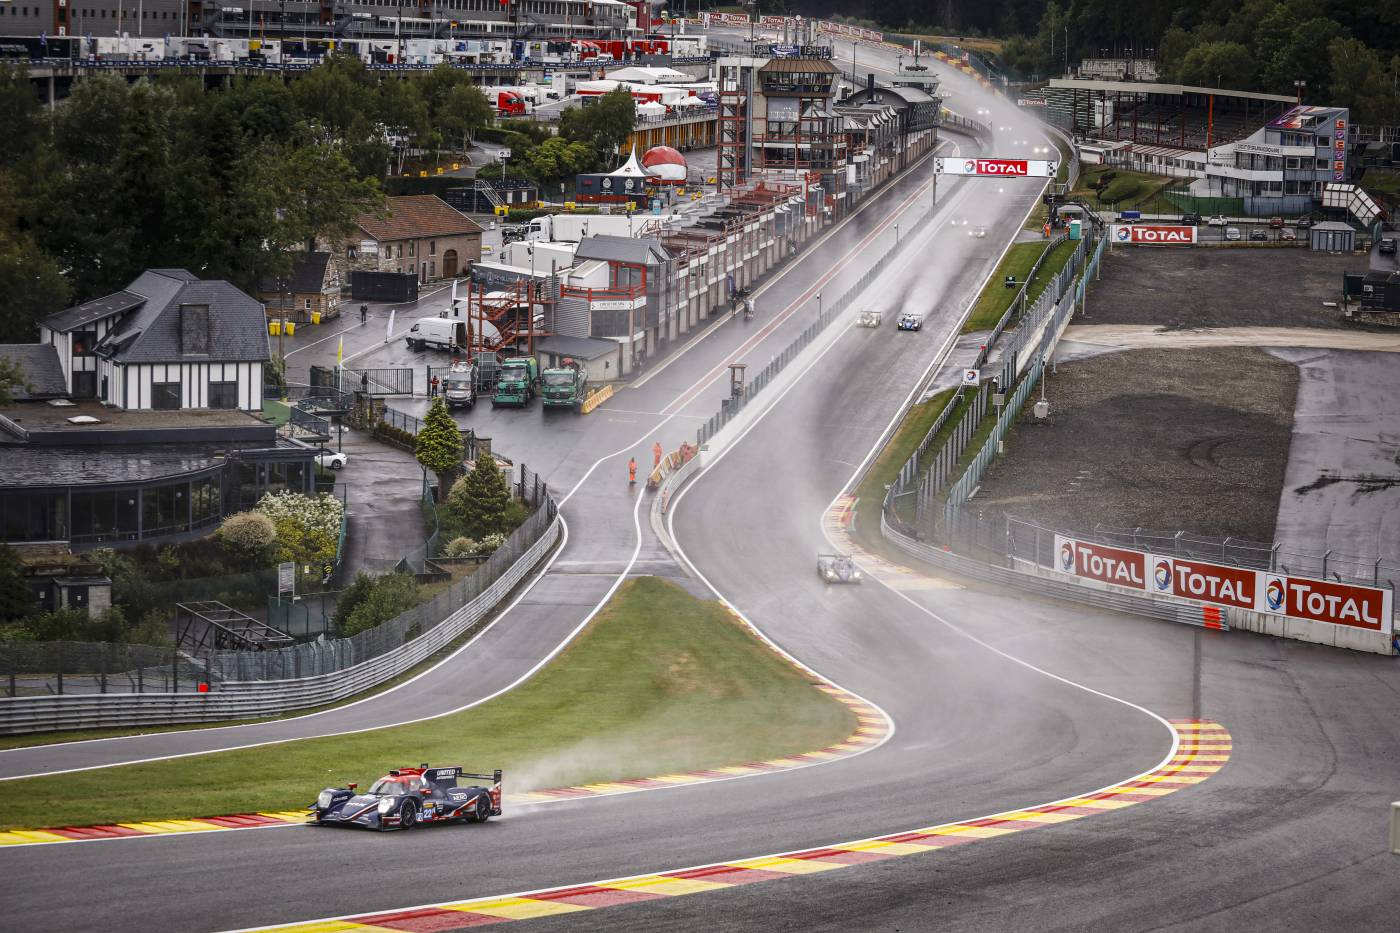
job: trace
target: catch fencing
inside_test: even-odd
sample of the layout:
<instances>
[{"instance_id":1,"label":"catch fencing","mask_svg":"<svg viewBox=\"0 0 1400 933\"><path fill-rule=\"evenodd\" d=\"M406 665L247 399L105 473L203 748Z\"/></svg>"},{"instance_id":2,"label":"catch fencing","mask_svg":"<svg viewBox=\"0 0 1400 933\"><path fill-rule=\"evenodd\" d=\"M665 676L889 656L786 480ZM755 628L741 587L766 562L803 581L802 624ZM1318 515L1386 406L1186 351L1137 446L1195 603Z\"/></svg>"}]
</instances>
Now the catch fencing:
<instances>
[{"instance_id":1,"label":"catch fencing","mask_svg":"<svg viewBox=\"0 0 1400 933\"><path fill-rule=\"evenodd\" d=\"M362 692L403 673L483 622L498 602L518 585L559 539L556 503L542 490L540 505L474 573L445 587L436 597L378 626L348 638L328 639L267 651L189 651L114 644L70 643L0 643L0 679L9 697L0 701L0 734L78 728L251 718L324 704Z\"/></svg>"}]
</instances>

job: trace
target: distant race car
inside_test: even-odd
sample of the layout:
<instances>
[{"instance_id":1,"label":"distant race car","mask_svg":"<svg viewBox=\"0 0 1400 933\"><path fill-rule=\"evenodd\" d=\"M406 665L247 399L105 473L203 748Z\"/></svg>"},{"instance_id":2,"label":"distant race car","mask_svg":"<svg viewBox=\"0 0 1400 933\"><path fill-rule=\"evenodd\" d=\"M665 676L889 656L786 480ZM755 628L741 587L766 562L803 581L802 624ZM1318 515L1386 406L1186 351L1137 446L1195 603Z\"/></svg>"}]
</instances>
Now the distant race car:
<instances>
[{"instance_id":1,"label":"distant race car","mask_svg":"<svg viewBox=\"0 0 1400 933\"><path fill-rule=\"evenodd\" d=\"M968 226L968 220L964 217L955 217L950 221L950 225L955 226Z\"/></svg>"},{"instance_id":2,"label":"distant race car","mask_svg":"<svg viewBox=\"0 0 1400 933\"><path fill-rule=\"evenodd\" d=\"M339 470L347 464L348 460L347 455L342 452L337 452L326 450L319 450L314 459L318 465L324 468L334 470Z\"/></svg>"},{"instance_id":3,"label":"distant race car","mask_svg":"<svg viewBox=\"0 0 1400 933\"><path fill-rule=\"evenodd\" d=\"M861 583L862 576L851 556L840 554L819 554L817 560L817 568L819 576L828 583Z\"/></svg>"},{"instance_id":4,"label":"distant race car","mask_svg":"<svg viewBox=\"0 0 1400 933\"><path fill-rule=\"evenodd\" d=\"M898 330L903 331L921 331L923 321L920 315L910 313L906 313L901 315L898 321Z\"/></svg>"},{"instance_id":5,"label":"distant race car","mask_svg":"<svg viewBox=\"0 0 1400 933\"><path fill-rule=\"evenodd\" d=\"M451 821L484 823L492 816L501 815L502 770L488 774L467 773L460 767L430 767L424 763L421 767L392 770L363 793L357 793L357 784L351 783L345 788L327 788L320 793L315 803L307 808L313 813L308 823L325 826L338 825L380 830L409 829L418 824ZM458 786L458 778L493 782L489 786Z\"/></svg>"},{"instance_id":6,"label":"distant race car","mask_svg":"<svg viewBox=\"0 0 1400 933\"><path fill-rule=\"evenodd\" d=\"M978 226L970 229L969 228L968 235L973 238L985 238L987 235L987 228L982 226Z\"/></svg>"},{"instance_id":7,"label":"distant race car","mask_svg":"<svg viewBox=\"0 0 1400 933\"><path fill-rule=\"evenodd\" d=\"M881 325L882 319L882 313L878 311L863 311L859 316L857 320L857 325L861 327L877 328Z\"/></svg>"}]
</instances>

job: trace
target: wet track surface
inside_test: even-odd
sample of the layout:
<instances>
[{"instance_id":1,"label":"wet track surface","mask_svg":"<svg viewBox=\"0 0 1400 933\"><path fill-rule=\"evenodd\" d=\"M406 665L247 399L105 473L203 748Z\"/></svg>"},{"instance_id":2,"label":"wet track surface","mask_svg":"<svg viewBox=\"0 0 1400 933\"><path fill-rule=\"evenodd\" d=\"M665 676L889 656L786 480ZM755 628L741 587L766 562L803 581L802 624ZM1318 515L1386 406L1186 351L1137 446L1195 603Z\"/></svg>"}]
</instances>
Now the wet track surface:
<instances>
[{"instance_id":1,"label":"wet track surface","mask_svg":"<svg viewBox=\"0 0 1400 933\"><path fill-rule=\"evenodd\" d=\"M576 883L821 845L975 816L1090 791L1154 766L1168 750L1171 732L1128 700L1165 717L1213 717L1236 737L1231 764L1209 781L1169 799L1018 837L835 872L621 907L588 920L612 930L773 930L1377 928L1393 921L1398 869L1384 850L1385 805L1400 792L1400 672L1390 660L1233 633L1221 634L958 587L825 587L812 572L824 513L910 393L999 251L934 225L932 242L875 289L888 306L907 300L928 315L922 334L845 329L822 359L674 507L674 533L697 569L774 641L824 675L880 705L896 721L896 734L876 751L821 767L724 783L518 809L484 826L440 827L384 836L298 827L0 850L9 930L52 929L207 930L286 922ZM557 444L551 485L567 490L599 464L562 508L571 533L555 564L509 613L458 658L409 685L358 706L282 723L0 754L0 774L8 775L362 728L462 705L511 683L562 641L606 594L635 553L647 562L632 569L677 571L650 540L639 540L622 464L657 438L672 448L717 408L723 380L690 390L734 354L744 324L732 322L640 388L626 391L560 438L543 430L500 444ZM854 251L858 256L825 287L837 295L862 272L860 242L892 218L887 209L862 213L759 296L765 314L777 315ZM1023 193L995 199L948 189L939 198L949 212L976 209L1005 243L1031 203ZM761 365L816 313L809 299L746 354ZM885 195L901 201L926 180L926 166ZM567 916L530 922L540 930L589 928ZM1083 687L996 654L992 647Z\"/></svg>"}]
</instances>

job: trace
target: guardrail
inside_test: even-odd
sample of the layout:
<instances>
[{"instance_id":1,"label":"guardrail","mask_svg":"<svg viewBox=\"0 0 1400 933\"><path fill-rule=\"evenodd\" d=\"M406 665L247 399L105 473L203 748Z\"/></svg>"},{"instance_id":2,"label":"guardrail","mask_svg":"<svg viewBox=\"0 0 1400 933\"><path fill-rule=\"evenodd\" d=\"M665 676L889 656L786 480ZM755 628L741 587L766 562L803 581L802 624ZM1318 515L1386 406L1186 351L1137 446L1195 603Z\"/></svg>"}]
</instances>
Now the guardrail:
<instances>
[{"instance_id":1,"label":"guardrail","mask_svg":"<svg viewBox=\"0 0 1400 933\"><path fill-rule=\"evenodd\" d=\"M245 719L323 705L363 692L400 675L484 622L496 605L527 576L558 540L560 527L554 502L547 497L538 510L472 575L454 584L438 597L360 635L263 652L186 652L148 648L161 662L146 668L103 669L102 687L122 683L139 692L17 696L0 699L0 734ZM7 667L11 692L24 677L15 672L24 643L0 645L0 669ZM114 646L126 655L140 646ZM144 692L147 679L162 692Z\"/></svg>"}]
</instances>

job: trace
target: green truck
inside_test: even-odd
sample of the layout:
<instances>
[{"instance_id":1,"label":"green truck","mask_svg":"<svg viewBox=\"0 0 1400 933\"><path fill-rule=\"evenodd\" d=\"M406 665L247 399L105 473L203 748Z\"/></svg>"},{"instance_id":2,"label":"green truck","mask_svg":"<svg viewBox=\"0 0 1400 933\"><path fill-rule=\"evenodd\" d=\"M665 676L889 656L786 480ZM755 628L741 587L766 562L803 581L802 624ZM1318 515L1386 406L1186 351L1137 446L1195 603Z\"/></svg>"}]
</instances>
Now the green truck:
<instances>
[{"instance_id":1,"label":"green truck","mask_svg":"<svg viewBox=\"0 0 1400 933\"><path fill-rule=\"evenodd\" d=\"M545 409L568 407L581 412L587 389L587 372L578 362L570 358L564 358L558 367L546 369L542 373L540 383L540 395Z\"/></svg>"},{"instance_id":2,"label":"green truck","mask_svg":"<svg viewBox=\"0 0 1400 933\"><path fill-rule=\"evenodd\" d=\"M505 405L528 406L534 397L539 375L538 364L534 357L511 357L502 362L499 376L492 399L493 408Z\"/></svg>"}]
</instances>

